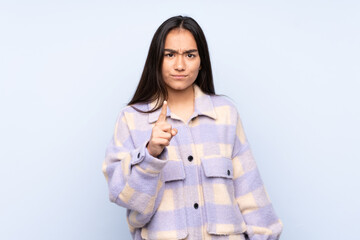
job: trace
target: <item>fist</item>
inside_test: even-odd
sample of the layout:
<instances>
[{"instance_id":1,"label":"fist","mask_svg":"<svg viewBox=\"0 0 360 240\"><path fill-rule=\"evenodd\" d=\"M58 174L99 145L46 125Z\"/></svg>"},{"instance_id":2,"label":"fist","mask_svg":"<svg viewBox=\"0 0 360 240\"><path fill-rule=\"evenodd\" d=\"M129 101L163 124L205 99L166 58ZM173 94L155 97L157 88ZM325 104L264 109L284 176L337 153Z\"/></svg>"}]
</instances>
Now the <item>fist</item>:
<instances>
[{"instance_id":1,"label":"fist","mask_svg":"<svg viewBox=\"0 0 360 240\"><path fill-rule=\"evenodd\" d=\"M174 136L177 134L177 129L173 128L170 124L166 122L167 106L167 101L164 101L159 117L154 126L152 130L151 137L148 143L147 147L148 151L152 156L156 157L161 154L161 153L165 147L169 145L172 138Z\"/></svg>"}]
</instances>

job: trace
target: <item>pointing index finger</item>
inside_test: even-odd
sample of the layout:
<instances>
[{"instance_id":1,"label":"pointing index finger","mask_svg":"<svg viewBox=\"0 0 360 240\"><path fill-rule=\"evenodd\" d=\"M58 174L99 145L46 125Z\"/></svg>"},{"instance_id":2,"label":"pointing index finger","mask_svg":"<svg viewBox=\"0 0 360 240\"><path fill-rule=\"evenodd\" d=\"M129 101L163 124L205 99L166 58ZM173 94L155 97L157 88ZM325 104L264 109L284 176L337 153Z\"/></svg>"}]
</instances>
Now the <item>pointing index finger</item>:
<instances>
[{"instance_id":1,"label":"pointing index finger","mask_svg":"<svg viewBox=\"0 0 360 240\"><path fill-rule=\"evenodd\" d=\"M166 121L167 109L167 102L166 99L163 103L162 110L161 108L161 112L157 121L157 122L161 122Z\"/></svg>"}]
</instances>

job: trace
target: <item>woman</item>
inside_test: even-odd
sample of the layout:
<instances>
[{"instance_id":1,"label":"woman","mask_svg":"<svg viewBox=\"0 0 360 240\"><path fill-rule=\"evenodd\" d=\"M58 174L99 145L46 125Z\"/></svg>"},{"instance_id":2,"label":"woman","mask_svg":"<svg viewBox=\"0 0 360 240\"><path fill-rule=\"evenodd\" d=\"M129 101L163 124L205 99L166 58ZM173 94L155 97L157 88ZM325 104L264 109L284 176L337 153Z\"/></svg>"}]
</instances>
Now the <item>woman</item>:
<instances>
[{"instance_id":1,"label":"woman","mask_svg":"<svg viewBox=\"0 0 360 240\"><path fill-rule=\"evenodd\" d=\"M175 16L165 21L157 30L152 40L142 76L132 100L121 110L116 123L114 135L108 147L103 167L103 171L108 183L111 201L127 209L127 220L133 239L186 239L190 240L205 239L249 239L253 240L278 239L282 230L282 222L276 215L266 192L244 133L241 122L235 106L226 98L215 94L208 48L204 34L199 25L190 17Z\"/></svg>"}]
</instances>

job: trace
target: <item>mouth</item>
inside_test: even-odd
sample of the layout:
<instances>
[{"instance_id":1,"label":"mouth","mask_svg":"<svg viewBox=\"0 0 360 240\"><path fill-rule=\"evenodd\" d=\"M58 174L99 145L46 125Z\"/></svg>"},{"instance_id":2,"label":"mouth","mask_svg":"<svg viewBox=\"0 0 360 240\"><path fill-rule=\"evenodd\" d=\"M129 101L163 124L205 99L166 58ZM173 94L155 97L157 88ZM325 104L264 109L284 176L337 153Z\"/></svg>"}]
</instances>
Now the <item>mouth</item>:
<instances>
[{"instance_id":1,"label":"mouth","mask_svg":"<svg viewBox=\"0 0 360 240\"><path fill-rule=\"evenodd\" d=\"M187 75L171 75L171 77L173 77L175 79L182 79L187 77Z\"/></svg>"}]
</instances>

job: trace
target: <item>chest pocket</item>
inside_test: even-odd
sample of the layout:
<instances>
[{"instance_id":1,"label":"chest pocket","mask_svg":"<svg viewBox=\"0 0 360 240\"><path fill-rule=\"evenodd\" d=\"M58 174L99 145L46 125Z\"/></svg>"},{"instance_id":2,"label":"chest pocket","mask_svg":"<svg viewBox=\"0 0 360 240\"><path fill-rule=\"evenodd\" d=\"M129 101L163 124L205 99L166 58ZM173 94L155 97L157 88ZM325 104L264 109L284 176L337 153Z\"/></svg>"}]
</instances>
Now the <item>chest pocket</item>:
<instances>
[{"instance_id":1,"label":"chest pocket","mask_svg":"<svg viewBox=\"0 0 360 240\"><path fill-rule=\"evenodd\" d=\"M141 236L143 239L154 240L164 240L185 239L188 235L184 202L184 186L185 172L183 162L180 160L169 160L162 170L161 175L161 179L164 185L163 197L157 210L153 216L150 222L141 229Z\"/></svg>"},{"instance_id":2,"label":"chest pocket","mask_svg":"<svg viewBox=\"0 0 360 240\"><path fill-rule=\"evenodd\" d=\"M233 167L231 159L220 156L219 157L203 158L201 159L202 171L201 175L202 179L205 204L205 208L207 220L207 231L209 234L222 235L238 234L246 231L246 226L239 208L235 199L233 176Z\"/></svg>"}]
</instances>

